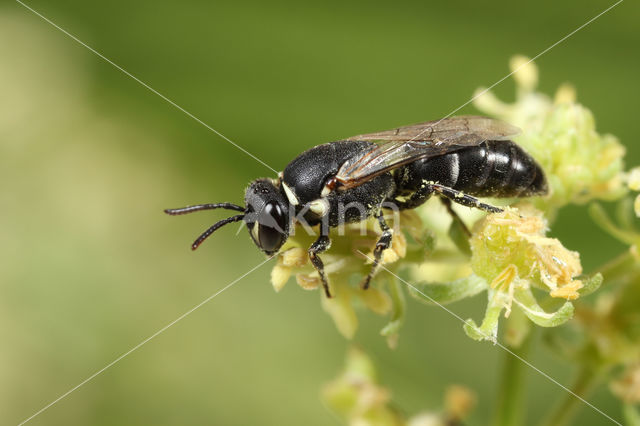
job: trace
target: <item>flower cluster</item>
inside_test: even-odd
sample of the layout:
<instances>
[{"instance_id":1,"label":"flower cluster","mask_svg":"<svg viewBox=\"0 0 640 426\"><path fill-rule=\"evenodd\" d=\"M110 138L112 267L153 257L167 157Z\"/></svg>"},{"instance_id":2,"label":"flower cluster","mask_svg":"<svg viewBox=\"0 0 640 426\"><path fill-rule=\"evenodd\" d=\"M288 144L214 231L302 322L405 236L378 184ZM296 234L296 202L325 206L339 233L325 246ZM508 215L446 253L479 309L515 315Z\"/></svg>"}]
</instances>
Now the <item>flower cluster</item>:
<instances>
[{"instance_id":1,"label":"flower cluster","mask_svg":"<svg viewBox=\"0 0 640 426\"><path fill-rule=\"evenodd\" d=\"M329 299L322 294L322 307L332 318L341 334L352 339L359 325L354 305L361 305L380 315L392 314L391 321L381 333L388 337L390 346L395 345L404 310L404 298L401 290L392 275L381 273L377 276L369 289L364 290L359 287L358 281L369 272L373 255L372 251L381 232L377 220L370 220L357 224L347 225L342 233L332 229L330 236L332 242L331 249L322 255L326 273L329 279L333 297ZM307 250L315 236L306 234L302 229L298 229L295 235L291 237L281 251L276 266L272 269L271 280L276 291L280 291L293 275L302 289L311 290L318 289L321 285L320 277L309 261ZM410 258L423 258L426 237L421 223L413 211L402 212L399 217L389 216L387 221L391 227L398 222L405 224L404 228L412 238ZM407 258L408 244L404 233L400 232L394 235L392 248L384 252L382 264L393 271L398 261Z\"/></svg>"},{"instance_id":2,"label":"flower cluster","mask_svg":"<svg viewBox=\"0 0 640 426\"><path fill-rule=\"evenodd\" d=\"M477 339L496 340L499 314L505 309L505 317L509 317L514 303L532 321L539 326L548 327L556 326L568 320L573 315L573 306L569 301L577 299L585 288L585 283L577 278L582 272L578 253L568 250L556 239L546 237L546 222L538 211L526 212L508 208L504 212L488 216L478 224L471 241L472 254L471 263L474 273L488 282L488 308L483 324L479 327L471 320L467 321L465 329L470 336ZM533 292L534 288L541 290L552 298L559 298L568 300L554 312L549 313L542 309ZM601 283L600 276L587 281L587 290L591 291Z\"/></svg>"},{"instance_id":3,"label":"flower cluster","mask_svg":"<svg viewBox=\"0 0 640 426\"><path fill-rule=\"evenodd\" d=\"M547 177L550 188L550 196L537 202L537 206L546 211L548 217L561 207L569 203L583 204L596 199L609 200L617 199L625 193L623 159L625 150L616 137L608 134L602 135L597 132L593 115L589 109L576 102L576 91L569 85L565 84L558 89L554 99L535 91L538 81L538 69L527 57L517 56L512 59L510 64L517 87L515 103L509 104L502 102L492 92L479 88L473 103L479 110L520 127L524 131L516 139L541 165Z\"/></svg>"},{"instance_id":4,"label":"flower cluster","mask_svg":"<svg viewBox=\"0 0 640 426\"><path fill-rule=\"evenodd\" d=\"M582 270L578 253L565 249L557 239L544 237L548 227L540 212L535 212L531 215L522 216L518 210L507 208L504 212L489 216L481 222L471 241L472 253L471 264L475 273L489 281L492 289L513 294L514 288L527 287L531 284L535 284L550 292L550 296L573 300L579 297L578 290L583 287L582 281L573 278L581 274Z\"/></svg>"}]
</instances>

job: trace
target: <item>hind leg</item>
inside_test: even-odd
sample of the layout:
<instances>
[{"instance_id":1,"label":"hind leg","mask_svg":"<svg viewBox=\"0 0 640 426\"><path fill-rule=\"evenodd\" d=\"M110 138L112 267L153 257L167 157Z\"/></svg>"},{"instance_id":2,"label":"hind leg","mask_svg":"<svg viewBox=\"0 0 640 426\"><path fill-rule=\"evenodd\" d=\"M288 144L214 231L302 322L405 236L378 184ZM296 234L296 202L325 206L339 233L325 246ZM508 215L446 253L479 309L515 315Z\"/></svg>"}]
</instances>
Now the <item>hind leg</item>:
<instances>
[{"instance_id":1,"label":"hind leg","mask_svg":"<svg viewBox=\"0 0 640 426\"><path fill-rule=\"evenodd\" d=\"M394 200L393 202L397 205L400 210L413 209L423 204L430 198L434 191L430 184L425 184L419 188L419 189L412 193L410 197L405 201Z\"/></svg>"},{"instance_id":2,"label":"hind leg","mask_svg":"<svg viewBox=\"0 0 640 426\"><path fill-rule=\"evenodd\" d=\"M479 199L463 193L460 191L438 184L426 184L431 187L433 192L454 202L469 207L478 208L478 209L492 213L498 213L503 211L503 209L492 205L481 202Z\"/></svg>"},{"instance_id":3,"label":"hind leg","mask_svg":"<svg viewBox=\"0 0 640 426\"><path fill-rule=\"evenodd\" d=\"M470 236L470 232L457 213L452 208L451 202L455 202L464 206L476 208L492 213L502 212L503 209L482 202L478 199L469 195L465 194L458 190L437 183L425 183L416 191L405 201L393 200L400 210L411 209L418 207L427 201L434 193L440 196L447 210L452 217L454 221L458 222L462 227L465 233Z\"/></svg>"},{"instance_id":4,"label":"hind leg","mask_svg":"<svg viewBox=\"0 0 640 426\"><path fill-rule=\"evenodd\" d=\"M459 224L463 231L467 237L471 237L471 233L466 225L452 207L451 200L447 198L442 197L441 200L446 208L453 221Z\"/></svg>"}]
</instances>

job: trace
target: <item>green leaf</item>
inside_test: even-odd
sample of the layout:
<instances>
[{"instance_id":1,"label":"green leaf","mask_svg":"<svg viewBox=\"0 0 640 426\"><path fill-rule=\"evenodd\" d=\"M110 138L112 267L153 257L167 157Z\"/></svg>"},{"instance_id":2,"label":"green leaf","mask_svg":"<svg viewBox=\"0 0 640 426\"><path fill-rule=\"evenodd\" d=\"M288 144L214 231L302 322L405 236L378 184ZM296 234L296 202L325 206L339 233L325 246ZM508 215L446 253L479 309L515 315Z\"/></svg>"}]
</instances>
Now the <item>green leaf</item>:
<instances>
[{"instance_id":1,"label":"green leaf","mask_svg":"<svg viewBox=\"0 0 640 426\"><path fill-rule=\"evenodd\" d=\"M453 281L449 283L435 283L419 284L414 288L409 288L409 294L413 297L422 302L430 305L437 304L445 304L454 302L466 298L474 296L484 290L488 287L485 280L472 273L470 276Z\"/></svg>"},{"instance_id":2,"label":"green leaf","mask_svg":"<svg viewBox=\"0 0 640 426\"><path fill-rule=\"evenodd\" d=\"M572 318L574 310L573 305L569 302L564 303L557 311L550 313L543 310L539 305L529 288L519 288L514 293L514 303L518 305L529 319L537 325L544 327L555 327L562 324Z\"/></svg>"},{"instance_id":3,"label":"green leaf","mask_svg":"<svg viewBox=\"0 0 640 426\"><path fill-rule=\"evenodd\" d=\"M581 296L586 296L592 293L598 289L601 285L603 281L603 277L601 273L597 273L590 277L578 277L582 280L583 286L581 289L577 290Z\"/></svg>"}]
</instances>

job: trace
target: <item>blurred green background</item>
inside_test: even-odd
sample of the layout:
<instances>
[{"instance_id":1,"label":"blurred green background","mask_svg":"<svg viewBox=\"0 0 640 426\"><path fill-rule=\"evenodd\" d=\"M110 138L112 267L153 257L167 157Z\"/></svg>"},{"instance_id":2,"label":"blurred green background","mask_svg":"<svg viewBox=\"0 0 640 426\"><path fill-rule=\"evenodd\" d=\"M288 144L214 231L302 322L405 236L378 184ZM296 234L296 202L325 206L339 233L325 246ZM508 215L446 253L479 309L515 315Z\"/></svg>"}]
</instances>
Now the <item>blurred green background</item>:
<instances>
[{"instance_id":1,"label":"blurred green background","mask_svg":"<svg viewBox=\"0 0 640 426\"><path fill-rule=\"evenodd\" d=\"M263 260L244 231L229 225L194 254L187 248L196 235L224 214L212 211L178 219L162 215L162 208L217 201L241 202L247 182L273 173L17 3L6 2L0 8L0 424L17 424ZM610 5L606 1L372 2L276 2L58 1L31 0L28 4L279 171L304 148L346 136L442 117L469 99L476 87L490 85L508 73L507 60L518 52L532 57ZM348 345L319 305L320 292L307 293L292 282L278 295L271 289L267 264L31 421L33 425L122 424L329 425L337 422L318 400L320 387L338 374ZM478 394L478 405L469 424L486 425L491 414L498 373L504 355L499 348L467 339L459 322L445 311L411 302L398 350L389 350L378 332L385 320L362 311L357 341L377 362L382 382L389 386L400 408L410 414L439 407L447 383L465 384ZM640 3L628 0L540 58L541 89L550 94L565 80L576 84L579 100L593 110L600 131L615 133L628 148L628 164L640 164L637 123L639 91ZM553 231L570 249L580 249L586 272L624 248L595 228L581 208L563 210ZM528 371L529 422L533 422L565 392L534 372ZM564 384L569 384L574 369L539 346L529 360ZM604 386L590 398L593 403L617 419L621 417L618 403ZM479 298L450 306L459 315L479 317L485 301ZM578 417L579 424L607 424L606 419L585 406ZM494 90L503 98L513 99L513 81L507 80ZM458 113L476 112L470 105Z\"/></svg>"}]
</instances>

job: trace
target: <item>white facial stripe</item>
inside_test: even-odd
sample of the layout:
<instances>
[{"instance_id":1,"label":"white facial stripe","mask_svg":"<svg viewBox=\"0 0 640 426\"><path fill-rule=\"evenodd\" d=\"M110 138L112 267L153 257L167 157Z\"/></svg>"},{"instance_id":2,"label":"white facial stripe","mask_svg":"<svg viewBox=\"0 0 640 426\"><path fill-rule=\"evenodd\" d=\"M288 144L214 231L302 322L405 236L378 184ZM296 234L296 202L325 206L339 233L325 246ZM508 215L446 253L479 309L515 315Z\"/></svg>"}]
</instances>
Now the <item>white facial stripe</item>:
<instances>
[{"instance_id":1,"label":"white facial stripe","mask_svg":"<svg viewBox=\"0 0 640 426\"><path fill-rule=\"evenodd\" d=\"M322 189L321 193L321 197L326 197L331 191L331 189L327 186L326 186Z\"/></svg>"},{"instance_id":2,"label":"white facial stripe","mask_svg":"<svg viewBox=\"0 0 640 426\"><path fill-rule=\"evenodd\" d=\"M290 203L290 204L295 206L299 204L299 201L293 192L286 184L287 183L282 182L282 185L284 189L286 195Z\"/></svg>"}]
</instances>

